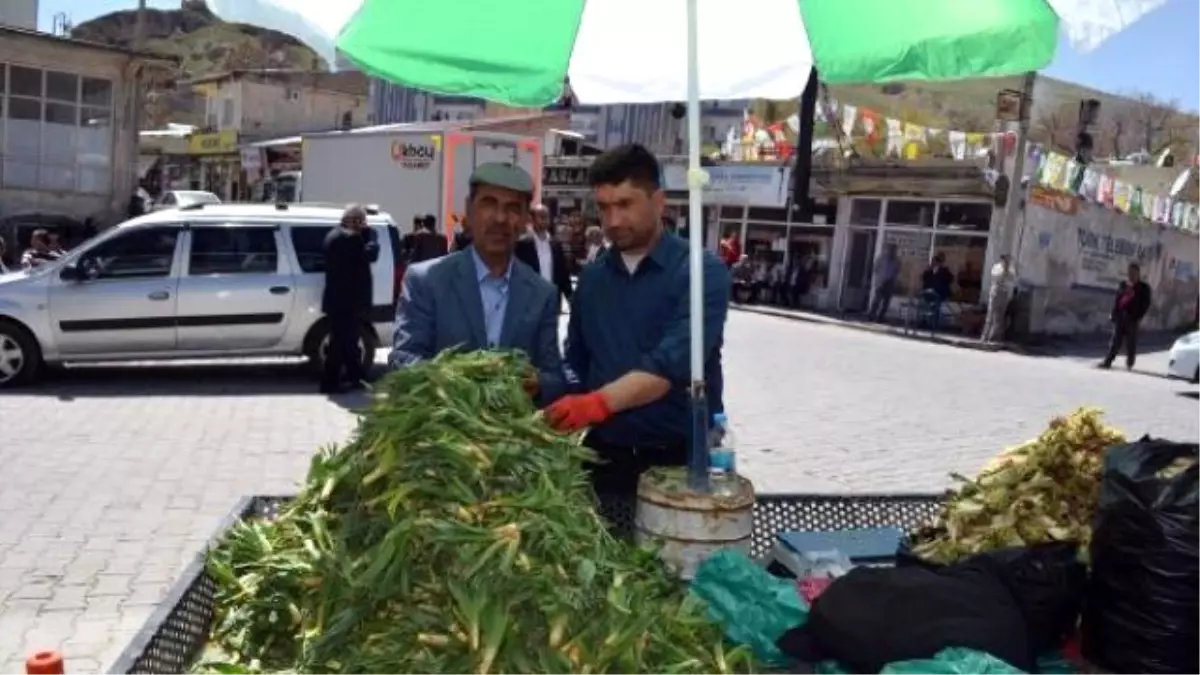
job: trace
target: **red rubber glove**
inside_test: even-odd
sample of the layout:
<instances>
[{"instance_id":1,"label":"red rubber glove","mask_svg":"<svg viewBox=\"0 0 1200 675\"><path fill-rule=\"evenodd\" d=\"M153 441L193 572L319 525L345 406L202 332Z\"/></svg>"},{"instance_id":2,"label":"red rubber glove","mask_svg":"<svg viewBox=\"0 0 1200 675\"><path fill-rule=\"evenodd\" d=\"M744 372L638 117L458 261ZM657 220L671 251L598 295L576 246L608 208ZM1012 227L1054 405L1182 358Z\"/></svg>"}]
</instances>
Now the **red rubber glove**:
<instances>
[{"instance_id":1,"label":"red rubber glove","mask_svg":"<svg viewBox=\"0 0 1200 675\"><path fill-rule=\"evenodd\" d=\"M598 391L586 394L564 396L544 410L544 416L548 425L559 432L574 432L606 422L613 414L603 396Z\"/></svg>"}]
</instances>

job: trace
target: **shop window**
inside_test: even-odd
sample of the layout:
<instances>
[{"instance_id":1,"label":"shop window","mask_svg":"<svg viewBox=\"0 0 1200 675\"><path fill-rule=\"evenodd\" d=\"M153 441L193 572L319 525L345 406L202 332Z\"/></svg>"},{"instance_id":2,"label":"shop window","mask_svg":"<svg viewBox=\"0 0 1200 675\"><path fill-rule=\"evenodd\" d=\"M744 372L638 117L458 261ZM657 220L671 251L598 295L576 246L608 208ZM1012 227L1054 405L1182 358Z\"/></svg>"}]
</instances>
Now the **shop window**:
<instances>
[{"instance_id":1,"label":"shop window","mask_svg":"<svg viewBox=\"0 0 1200 675\"><path fill-rule=\"evenodd\" d=\"M986 236L954 234L937 234L934 243L934 252L942 254L945 258L945 265L954 275L953 300L975 305L980 302L983 270L986 263L988 240Z\"/></svg>"},{"instance_id":2,"label":"shop window","mask_svg":"<svg viewBox=\"0 0 1200 675\"><path fill-rule=\"evenodd\" d=\"M889 224L929 227L933 226L934 221L935 205L934 201L898 200L888 200L886 208L885 222Z\"/></svg>"},{"instance_id":3,"label":"shop window","mask_svg":"<svg viewBox=\"0 0 1200 675\"><path fill-rule=\"evenodd\" d=\"M856 198L851 200L850 219L850 225L870 226L874 226L878 225L882 208L882 204L881 200L875 199L862 199Z\"/></svg>"},{"instance_id":4,"label":"shop window","mask_svg":"<svg viewBox=\"0 0 1200 675\"><path fill-rule=\"evenodd\" d=\"M987 232L990 228L993 206L988 203L956 202L941 201L938 207L938 229L947 229L959 231L968 231Z\"/></svg>"},{"instance_id":5,"label":"shop window","mask_svg":"<svg viewBox=\"0 0 1200 675\"><path fill-rule=\"evenodd\" d=\"M10 96L8 102L6 132L5 157L23 157L33 159L35 163L41 152L42 114L42 102L38 99Z\"/></svg>"},{"instance_id":6,"label":"shop window","mask_svg":"<svg viewBox=\"0 0 1200 675\"><path fill-rule=\"evenodd\" d=\"M8 97L0 111L0 154L3 158L3 167L0 171L0 185L25 188L103 193L111 190L113 137L111 122L113 97L112 82L102 79L81 77L77 74L8 65L6 77L0 76L0 93L7 84ZM5 74L4 64L0 64L0 75Z\"/></svg>"},{"instance_id":7,"label":"shop window","mask_svg":"<svg viewBox=\"0 0 1200 675\"><path fill-rule=\"evenodd\" d=\"M109 109L112 104L112 83L107 80L86 77L82 79L81 88L81 101L82 105Z\"/></svg>"},{"instance_id":8,"label":"shop window","mask_svg":"<svg viewBox=\"0 0 1200 675\"><path fill-rule=\"evenodd\" d=\"M757 259L765 258L772 259L777 257L781 259L786 234L784 225L761 223L749 223L746 229L744 249L743 253Z\"/></svg>"},{"instance_id":9,"label":"shop window","mask_svg":"<svg viewBox=\"0 0 1200 675\"><path fill-rule=\"evenodd\" d=\"M790 265L800 265L808 276L809 288L817 290L828 288L831 253L834 231L832 227L792 227L788 249Z\"/></svg>"},{"instance_id":10,"label":"shop window","mask_svg":"<svg viewBox=\"0 0 1200 675\"><path fill-rule=\"evenodd\" d=\"M193 228L189 268L189 276L221 274L268 274L276 272L278 255L273 227L203 227Z\"/></svg>"},{"instance_id":11,"label":"shop window","mask_svg":"<svg viewBox=\"0 0 1200 675\"><path fill-rule=\"evenodd\" d=\"M742 221L745 210L744 207L738 206L724 206L720 208L720 219L730 221Z\"/></svg>"},{"instance_id":12,"label":"shop window","mask_svg":"<svg viewBox=\"0 0 1200 675\"><path fill-rule=\"evenodd\" d=\"M898 297L909 297L917 295L922 288L921 275L929 264L932 241L932 234L920 232L904 232L891 230L885 232L885 245L894 244L897 248L897 258L900 264L900 270L894 294Z\"/></svg>"},{"instance_id":13,"label":"shop window","mask_svg":"<svg viewBox=\"0 0 1200 675\"><path fill-rule=\"evenodd\" d=\"M83 192L107 192L111 187L112 146L112 123L110 108L82 107L80 113L80 124L78 132L77 160L79 189Z\"/></svg>"},{"instance_id":14,"label":"shop window","mask_svg":"<svg viewBox=\"0 0 1200 675\"><path fill-rule=\"evenodd\" d=\"M749 207L747 219L753 221L759 221L783 223L787 223L787 211L783 208L761 207Z\"/></svg>"},{"instance_id":15,"label":"shop window","mask_svg":"<svg viewBox=\"0 0 1200 675\"><path fill-rule=\"evenodd\" d=\"M79 77L74 74L52 71L46 71L45 94L48 100L62 101L74 104L79 100Z\"/></svg>"},{"instance_id":16,"label":"shop window","mask_svg":"<svg viewBox=\"0 0 1200 675\"><path fill-rule=\"evenodd\" d=\"M9 95L14 96L24 96L36 98L41 98L43 94L43 74L41 70L17 66L10 66Z\"/></svg>"}]
</instances>

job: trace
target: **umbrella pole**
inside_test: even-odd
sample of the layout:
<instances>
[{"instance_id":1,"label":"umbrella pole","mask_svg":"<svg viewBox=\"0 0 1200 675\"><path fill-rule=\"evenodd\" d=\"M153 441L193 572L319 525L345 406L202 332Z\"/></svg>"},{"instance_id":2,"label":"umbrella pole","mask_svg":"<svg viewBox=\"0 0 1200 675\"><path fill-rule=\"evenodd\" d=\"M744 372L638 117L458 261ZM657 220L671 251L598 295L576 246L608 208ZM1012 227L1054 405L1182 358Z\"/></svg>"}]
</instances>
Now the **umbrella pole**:
<instances>
[{"instance_id":1,"label":"umbrella pole","mask_svg":"<svg viewBox=\"0 0 1200 675\"><path fill-rule=\"evenodd\" d=\"M689 453L689 489L699 492L709 492L709 480L708 415L704 374L705 355L704 351L703 262L703 236L702 201L703 179L700 161L700 108L698 54L698 0L687 0L687 125L688 147L688 203L691 383L690 390L690 402L692 429Z\"/></svg>"}]
</instances>

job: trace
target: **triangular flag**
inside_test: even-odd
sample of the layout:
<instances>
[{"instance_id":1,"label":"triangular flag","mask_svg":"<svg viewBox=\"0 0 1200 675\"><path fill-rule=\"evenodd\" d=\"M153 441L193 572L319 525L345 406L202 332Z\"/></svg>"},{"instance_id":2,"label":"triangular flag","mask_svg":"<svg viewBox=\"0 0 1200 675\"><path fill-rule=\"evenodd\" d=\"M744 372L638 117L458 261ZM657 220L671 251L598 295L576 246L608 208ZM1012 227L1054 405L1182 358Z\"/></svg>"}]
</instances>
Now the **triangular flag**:
<instances>
[{"instance_id":1,"label":"triangular flag","mask_svg":"<svg viewBox=\"0 0 1200 675\"><path fill-rule=\"evenodd\" d=\"M854 127L857 115L857 110L856 106L850 105L842 105L842 131L845 137L852 137Z\"/></svg>"}]
</instances>

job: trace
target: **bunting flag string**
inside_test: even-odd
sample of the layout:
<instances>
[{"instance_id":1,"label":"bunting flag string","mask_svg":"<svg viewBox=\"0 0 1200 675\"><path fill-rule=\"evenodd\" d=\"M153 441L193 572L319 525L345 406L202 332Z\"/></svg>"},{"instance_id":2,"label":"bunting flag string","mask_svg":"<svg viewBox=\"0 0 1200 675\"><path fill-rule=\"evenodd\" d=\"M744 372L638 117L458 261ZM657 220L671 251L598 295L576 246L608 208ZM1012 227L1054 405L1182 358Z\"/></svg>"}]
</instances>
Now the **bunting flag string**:
<instances>
[{"instance_id":1,"label":"bunting flag string","mask_svg":"<svg viewBox=\"0 0 1200 675\"><path fill-rule=\"evenodd\" d=\"M1028 158L1034 180L1042 186L1080 198L1126 214L1162 225L1193 231L1200 231L1200 207L1185 200L1151 192L1139 186L1106 173L1106 164L1082 164L1073 159L1053 151L1047 152L1038 144L1031 144ZM1188 171L1197 171L1195 166Z\"/></svg>"},{"instance_id":2,"label":"bunting flag string","mask_svg":"<svg viewBox=\"0 0 1200 675\"><path fill-rule=\"evenodd\" d=\"M944 135L949 155L957 160L977 159L994 152L998 161L1005 159L1015 152L1017 138L1015 132L984 132L930 127L894 117L886 116L865 107L839 103L835 98L824 98L813 115L816 121L838 126L844 137L853 139L857 130L863 131L858 136L873 145L883 136L885 156L896 158L915 159L927 153L931 141ZM1089 200L1130 215L1162 224L1195 231L1200 230L1200 208L1195 204L1150 192L1104 173L1104 165L1084 165L1056 152L1045 152L1040 145L1030 143L1027 163L1039 184Z\"/></svg>"}]
</instances>

